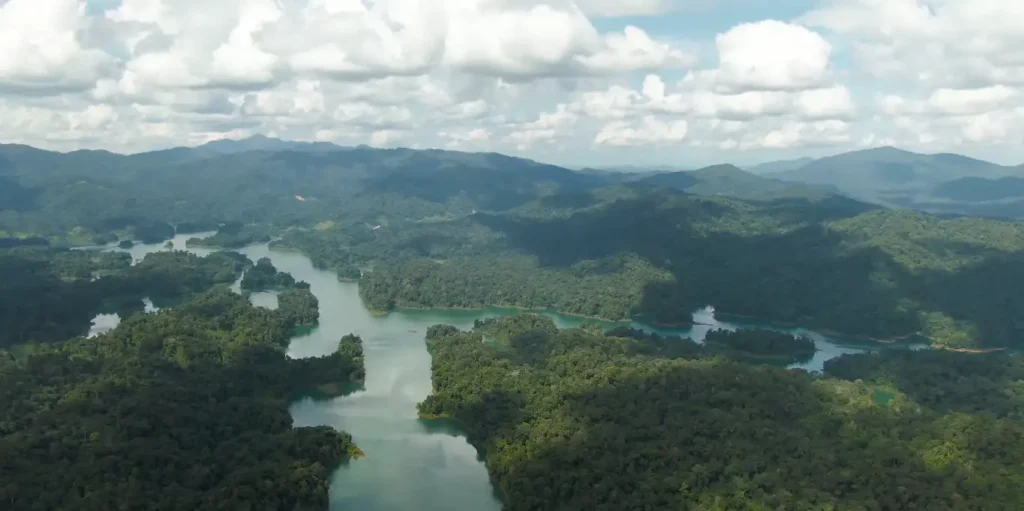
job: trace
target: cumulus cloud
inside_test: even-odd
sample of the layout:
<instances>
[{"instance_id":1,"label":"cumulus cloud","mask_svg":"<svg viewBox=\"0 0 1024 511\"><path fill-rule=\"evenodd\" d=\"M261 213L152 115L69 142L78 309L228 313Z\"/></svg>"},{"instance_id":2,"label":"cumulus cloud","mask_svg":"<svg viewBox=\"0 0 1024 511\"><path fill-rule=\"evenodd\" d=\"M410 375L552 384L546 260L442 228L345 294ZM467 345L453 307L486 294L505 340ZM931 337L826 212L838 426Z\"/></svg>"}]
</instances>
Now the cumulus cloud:
<instances>
[{"instance_id":1,"label":"cumulus cloud","mask_svg":"<svg viewBox=\"0 0 1024 511\"><path fill-rule=\"evenodd\" d=\"M802 90L826 85L829 79L830 62L832 47L821 35L802 26L771 20L741 24L718 36L716 42L720 63L718 69L713 71L716 82L724 91L774 90Z\"/></svg>"},{"instance_id":2,"label":"cumulus cloud","mask_svg":"<svg viewBox=\"0 0 1024 511\"><path fill-rule=\"evenodd\" d=\"M605 125L594 138L594 144L614 147L665 144L682 142L686 138L688 131L688 124L686 120L665 121L652 116L645 116L640 122L618 121L613 121Z\"/></svg>"},{"instance_id":3,"label":"cumulus cloud","mask_svg":"<svg viewBox=\"0 0 1024 511\"><path fill-rule=\"evenodd\" d=\"M762 151L889 142L932 147L1020 143L1024 127L1024 3L1001 0L824 0L819 7L795 19L745 22L693 40L687 31L665 31L714 2L695 0L125 0L86 5L86 0L7 0L0 9L0 140L67 149L88 146L130 151L256 134L339 143L514 151L543 159L564 146L579 154L643 154L642 147L677 148L684 157L688 148ZM853 52L859 69L842 68Z\"/></svg>"},{"instance_id":4,"label":"cumulus cloud","mask_svg":"<svg viewBox=\"0 0 1024 511\"><path fill-rule=\"evenodd\" d=\"M83 46L80 35L88 23L83 0L10 0L0 4L0 89L37 93L89 88L98 79L116 70L116 59L100 50Z\"/></svg>"},{"instance_id":5,"label":"cumulus cloud","mask_svg":"<svg viewBox=\"0 0 1024 511\"><path fill-rule=\"evenodd\" d=\"M678 6L679 0L580 0L577 4L581 10L590 15L607 17L649 15L662 13L670 10Z\"/></svg>"},{"instance_id":6,"label":"cumulus cloud","mask_svg":"<svg viewBox=\"0 0 1024 511\"><path fill-rule=\"evenodd\" d=\"M993 84L1024 84L1024 31L1021 24L1024 19L1024 2L1002 0L830 0L824 7L810 12L800 18L801 22L828 30L851 40L865 68L881 77L897 74L906 78L940 87L975 88Z\"/></svg>"}]
</instances>

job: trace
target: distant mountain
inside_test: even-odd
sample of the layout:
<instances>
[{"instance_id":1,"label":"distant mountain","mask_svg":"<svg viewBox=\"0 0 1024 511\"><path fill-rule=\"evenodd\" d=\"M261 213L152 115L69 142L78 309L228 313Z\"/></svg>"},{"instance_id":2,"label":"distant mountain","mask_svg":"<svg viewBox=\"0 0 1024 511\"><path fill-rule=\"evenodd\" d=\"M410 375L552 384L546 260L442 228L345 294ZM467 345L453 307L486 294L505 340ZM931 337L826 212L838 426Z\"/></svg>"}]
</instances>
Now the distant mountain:
<instances>
[{"instance_id":1,"label":"distant mountain","mask_svg":"<svg viewBox=\"0 0 1024 511\"><path fill-rule=\"evenodd\" d=\"M662 165L624 165L612 166L590 167L584 168L579 170L585 171L589 171L621 173L644 174L667 172L676 172L690 169L682 169L678 166L660 164Z\"/></svg>"},{"instance_id":2,"label":"distant mountain","mask_svg":"<svg viewBox=\"0 0 1024 511\"><path fill-rule=\"evenodd\" d=\"M196 151L206 153L229 154L256 151L337 151L343 147L327 142L305 142L289 141L258 135L239 140L225 139L212 141L195 148Z\"/></svg>"},{"instance_id":3,"label":"distant mountain","mask_svg":"<svg viewBox=\"0 0 1024 511\"><path fill-rule=\"evenodd\" d=\"M799 159L775 161L762 163L757 165L749 166L744 169L748 172L758 175L771 174L788 171L796 170L816 160L810 157L799 158Z\"/></svg>"},{"instance_id":4,"label":"distant mountain","mask_svg":"<svg viewBox=\"0 0 1024 511\"><path fill-rule=\"evenodd\" d=\"M300 224L315 218L328 218L348 211L369 212L394 221L469 213L473 210L503 211L551 194L569 190L583 191L607 184L607 180L553 165L492 153L470 153L436 150L388 149L283 143L274 139L260 138L129 155L101 151L51 152L18 145L0 145L0 233L22 232L54 239L148 225L154 222L186 223L213 222L280 222ZM285 150L266 150L270 147L291 147Z\"/></svg>"},{"instance_id":5,"label":"distant mountain","mask_svg":"<svg viewBox=\"0 0 1024 511\"><path fill-rule=\"evenodd\" d=\"M935 197L965 202L975 202L998 201L1013 199L1024 198L1024 177L1006 177L995 179L989 179L973 177L968 177L945 182L935 187L932 193Z\"/></svg>"},{"instance_id":6,"label":"distant mountain","mask_svg":"<svg viewBox=\"0 0 1024 511\"><path fill-rule=\"evenodd\" d=\"M137 161L152 161L157 160L178 162L226 155L261 151L268 152L291 151L318 152L339 151L347 148L328 142L305 142L291 141L259 135L255 135L244 139L224 139L216 140L194 147L178 147L131 155Z\"/></svg>"},{"instance_id":7,"label":"distant mountain","mask_svg":"<svg viewBox=\"0 0 1024 511\"><path fill-rule=\"evenodd\" d=\"M919 154L891 147L883 147L851 152L815 160L798 169L774 174L777 179L815 185L831 185L843 193L860 198L882 200L888 195L905 195L909 193L925 193L939 183L966 177L995 178L1013 175L1018 169L954 154Z\"/></svg>"},{"instance_id":8,"label":"distant mountain","mask_svg":"<svg viewBox=\"0 0 1024 511\"><path fill-rule=\"evenodd\" d=\"M822 198L833 194L827 188L792 183L755 175L729 164L721 164L707 167L693 171L662 173L649 176L639 180L639 182L657 186L663 186L675 188L691 193L710 196L721 195L751 200L770 200L784 198Z\"/></svg>"}]
</instances>

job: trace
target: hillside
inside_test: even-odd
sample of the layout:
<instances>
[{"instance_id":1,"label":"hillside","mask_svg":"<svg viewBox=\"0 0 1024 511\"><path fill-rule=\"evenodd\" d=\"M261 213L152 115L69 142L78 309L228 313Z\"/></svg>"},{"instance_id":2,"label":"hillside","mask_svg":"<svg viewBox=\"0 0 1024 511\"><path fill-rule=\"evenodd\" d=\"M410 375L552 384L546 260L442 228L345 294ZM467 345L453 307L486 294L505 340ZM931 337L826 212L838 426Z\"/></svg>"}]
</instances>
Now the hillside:
<instances>
[{"instance_id":1,"label":"hillside","mask_svg":"<svg viewBox=\"0 0 1024 511\"><path fill-rule=\"evenodd\" d=\"M153 223L214 224L218 222L267 222L286 226L322 218L347 207L363 212L376 208L401 216L420 217L468 213L475 209L504 210L564 189L588 189L605 183L603 179L551 165L502 155L433 150L346 148L323 150L248 151L211 154L209 147L172 149L177 158L167 158L167 151L129 155L97 151L58 153L21 146L3 145L0 154L0 237L36 235L76 243L89 243L98 235L126 229L126 236ZM403 198L395 204L386 204L397 196ZM226 142L224 147L243 149Z\"/></svg>"},{"instance_id":2,"label":"hillside","mask_svg":"<svg viewBox=\"0 0 1024 511\"><path fill-rule=\"evenodd\" d=\"M800 168L814 161L815 158L805 157L796 159L767 162L746 167L745 170L756 175L760 175L771 174L799 169Z\"/></svg>"},{"instance_id":3,"label":"hillside","mask_svg":"<svg viewBox=\"0 0 1024 511\"><path fill-rule=\"evenodd\" d=\"M889 147L884 147L845 153L815 160L797 169L778 173L772 176L778 179L815 185L832 185L845 194L864 199L883 199L887 196L923 192L940 183L966 177L995 178L1014 174L1016 169L959 155L949 154L920 154Z\"/></svg>"},{"instance_id":4,"label":"hillside","mask_svg":"<svg viewBox=\"0 0 1024 511\"><path fill-rule=\"evenodd\" d=\"M1005 177L997 179L988 179L972 177L968 177L942 183L935 187L933 191L934 196L957 201L970 202L1002 201L1003 200L1024 198L1024 177Z\"/></svg>"},{"instance_id":5,"label":"hillside","mask_svg":"<svg viewBox=\"0 0 1024 511\"><path fill-rule=\"evenodd\" d=\"M722 164L685 172L662 173L643 178L637 181L650 185L671 187L691 193L708 196L721 195L750 200L771 200L783 198L822 198L831 194L822 187L818 187L791 183L752 174L732 165Z\"/></svg>"}]
</instances>

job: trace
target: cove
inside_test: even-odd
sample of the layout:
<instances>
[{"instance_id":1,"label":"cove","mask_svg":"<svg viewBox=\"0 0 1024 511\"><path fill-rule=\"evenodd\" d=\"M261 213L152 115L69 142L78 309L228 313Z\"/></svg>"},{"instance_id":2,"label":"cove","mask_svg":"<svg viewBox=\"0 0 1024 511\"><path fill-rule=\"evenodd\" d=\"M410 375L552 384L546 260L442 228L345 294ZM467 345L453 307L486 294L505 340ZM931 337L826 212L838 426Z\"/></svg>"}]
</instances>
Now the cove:
<instances>
[{"instance_id":1,"label":"cove","mask_svg":"<svg viewBox=\"0 0 1024 511\"><path fill-rule=\"evenodd\" d=\"M268 256L277 268L309 283L319 301L320 325L299 333L290 342L289 357L307 357L332 353L341 337L351 332L363 338L366 380L362 389L335 399L301 398L289 407L296 426L326 425L349 432L367 457L344 464L331 476L330 509L389 510L498 510L502 507L476 450L465 440L455 423L418 419L416 405L431 392L430 356L423 341L427 327L444 322L466 330L478 319L522 313L514 309L486 308L482 310L399 310L384 316L373 316L359 299L357 283L339 281L335 273L314 268L309 258L297 252L271 250L267 244L256 244L237 250L253 260ZM826 360L842 354L876 350L888 345L832 337L799 328L774 328L811 337L819 350L811 361L791 366L819 372ZM712 308L694 313L695 324L682 329L657 328L635 321L631 326L665 335L682 335L701 342L708 330L719 328L772 327L766 324L716 321ZM578 326L589 320L543 311L562 328ZM153 251L166 250L163 243L126 248L136 260ZM251 297L255 304L268 307L277 306L273 293L258 293ZM185 240L198 235L180 235L171 240L176 249L185 249ZM216 250L208 247L193 247L188 250L202 256ZM106 250L123 250L111 245Z\"/></svg>"}]
</instances>

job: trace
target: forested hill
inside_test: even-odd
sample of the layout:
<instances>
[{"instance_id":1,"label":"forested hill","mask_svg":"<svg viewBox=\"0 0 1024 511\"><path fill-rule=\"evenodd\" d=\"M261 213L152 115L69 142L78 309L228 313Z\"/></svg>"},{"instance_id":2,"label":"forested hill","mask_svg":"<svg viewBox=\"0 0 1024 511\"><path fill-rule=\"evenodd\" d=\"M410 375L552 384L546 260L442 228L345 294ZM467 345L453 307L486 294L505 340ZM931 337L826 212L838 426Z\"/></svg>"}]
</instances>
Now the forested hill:
<instances>
[{"instance_id":1,"label":"forested hill","mask_svg":"<svg viewBox=\"0 0 1024 511\"><path fill-rule=\"evenodd\" d=\"M432 357L434 392L419 407L425 417L452 417L467 428L468 437L485 458L492 478L505 497L505 509L798 510L1013 510L1024 501L1024 455L1019 384L1022 366L1019 357L979 358L967 354L925 353L866 355L838 359L828 371L849 380L815 377L802 371L748 365L701 357L693 350L664 350L665 345L686 346L687 340L654 340L585 329L558 330L550 320L526 317L484 323L468 333L442 324L428 329L427 340ZM483 343L486 333L497 339Z\"/></svg>"},{"instance_id":2,"label":"forested hill","mask_svg":"<svg viewBox=\"0 0 1024 511\"><path fill-rule=\"evenodd\" d=\"M437 150L383 149L288 142L264 137L237 141L219 141L195 148L180 148L130 155L99 151L51 152L20 145L0 145L0 238L37 236L68 244L89 244L127 237L152 242L165 238L176 224L184 231L213 229L220 223L270 223L281 227L306 225L344 212L374 223L381 212L392 218L452 217L478 211L503 212L551 195L586 191L620 182L633 181L682 189L691 193L763 200L787 197L821 197L829 194L816 188L758 177L731 166L659 175L583 172L494 153L471 153Z\"/></svg>"},{"instance_id":3,"label":"forested hill","mask_svg":"<svg viewBox=\"0 0 1024 511\"><path fill-rule=\"evenodd\" d=\"M221 222L257 222L284 225L302 224L334 215L340 208L365 212L378 208L413 217L470 212L474 209L505 210L562 189L588 189L601 184L603 180L564 168L501 155L431 150L351 148L320 150L293 149L223 152L200 149L176 149L193 156L186 158L170 158L166 151L125 156L102 151L80 151L64 154L11 145L0 147L0 185L0 237L34 235L77 243L90 243L99 235L122 231L124 237L151 230L154 224L187 224L205 227Z\"/></svg>"},{"instance_id":4,"label":"forested hill","mask_svg":"<svg viewBox=\"0 0 1024 511\"><path fill-rule=\"evenodd\" d=\"M712 304L718 311L884 339L923 333L942 345L959 348L1019 346L1024 298L1016 291L1024 282L1024 224L978 219L942 219L920 213L884 210L838 196L817 201L796 199L754 204L722 198L702 198L665 189L622 186L544 198L504 213L484 213L438 222L396 222L378 230L340 218L328 228L288 232L278 244L303 250L324 267L372 266L359 288L369 307L380 310L404 307L481 307L486 305L557 309L568 313L617 320L640 314L662 324L686 323L695 309Z\"/></svg>"},{"instance_id":5,"label":"forested hill","mask_svg":"<svg viewBox=\"0 0 1024 511\"><path fill-rule=\"evenodd\" d=\"M591 317L625 319L640 314L663 324L689 323L692 310L711 304L721 311L883 339L922 333L947 346L970 349L1016 346L1023 330L1024 300L1016 290L1024 286L1024 236L1021 224L977 219L945 219L904 211L889 211L837 195L826 195L744 202L717 195L707 198L647 183L607 185L607 177L500 155L402 149L340 148L336 150L228 151L184 161L163 161L151 154L125 156L99 151L58 154L20 146L0 147L0 177L21 187L0 214L0 237L36 237L80 243L130 238L161 240L178 230L209 229L226 222L216 237L195 244L238 246L285 234L276 244L306 251L318 265L335 269L348 279L367 274L359 289L370 308L515 306L551 308ZM749 184L761 179L731 168L716 168L693 175L740 176Z\"/></svg>"},{"instance_id":6,"label":"forested hill","mask_svg":"<svg viewBox=\"0 0 1024 511\"><path fill-rule=\"evenodd\" d=\"M768 200L790 198L799 198L820 199L837 193L828 186L816 186L787 182L752 174L732 165L724 164L707 167L692 171L660 173L641 178L638 182L659 186L665 186L679 189L694 194L710 196L719 195L754 200Z\"/></svg>"},{"instance_id":7,"label":"forested hill","mask_svg":"<svg viewBox=\"0 0 1024 511\"><path fill-rule=\"evenodd\" d=\"M0 455L0 501L3 509L107 511L113 509L327 509L329 472L358 452L349 435L328 427L293 428L287 404L294 395L315 391L331 395L364 377L361 340L350 335L340 340L337 351L329 356L296 360L285 357L285 350L296 327L318 321L317 299L302 284L279 278L290 290L281 293L277 310L258 308L226 287L253 263L238 253L216 253L203 258L183 252L153 253L134 266L127 254L61 250L38 247L0 248ZM116 310L123 320L113 331L88 338L82 337L93 313ZM157 313L143 313L141 299L148 296L164 307Z\"/></svg>"}]
</instances>

